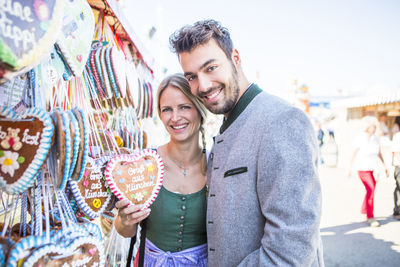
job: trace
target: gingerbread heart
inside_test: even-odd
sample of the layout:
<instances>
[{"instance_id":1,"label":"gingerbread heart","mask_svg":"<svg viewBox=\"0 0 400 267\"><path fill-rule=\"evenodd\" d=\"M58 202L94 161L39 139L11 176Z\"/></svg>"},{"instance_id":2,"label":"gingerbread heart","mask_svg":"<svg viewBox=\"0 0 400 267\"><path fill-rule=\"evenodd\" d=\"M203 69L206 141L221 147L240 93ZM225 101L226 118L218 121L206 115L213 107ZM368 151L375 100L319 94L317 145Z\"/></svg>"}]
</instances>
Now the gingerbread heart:
<instances>
[{"instance_id":1,"label":"gingerbread heart","mask_svg":"<svg viewBox=\"0 0 400 267\"><path fill-rule=\"evenodd\" d=\"M93 236L80 236L73 239L72 240L67 237L62 240L51 239L49 243L42 237L31 236L17 244L10 254L10 257L8 261L8 266L19 266L22 262L24 266L104 266L105 262L104 247L100 239Z\"/></svg>"},{"instance_id":2,"label":"gingerbread heart","mask_svg":"<svg viewBox=\"0 0 400 267\"><path fill-rule=\"evenodd\" d=\"M2 28L0 32L0 68L5 68L11 70L18 70L24 67L38 62L40 58L48 52L54 43L61 28L61 24L64 11L64 5L65 1L59 0L35 0L31 1L17 0L2 2L1 6Z\"/></svg>"},{"instance_id":3,"label":"gingerbread heart","mask_svg":"<svg viewBox=\"0 0 400 267\"><path fill-rule=\"evenodd\" d=\"M100 215L106 208L109 204L112 196L108 191L108 186L104 178L104 171L107 162L110 157L105 157L100 160L96 162L93 158L89 157L88 158L82 179L77 182L72 180L69 181L70 188L76 202L81 211L91 219L94 219L100 216Z\"/></svg>"},{"instance_id":4,"label":"gingerbread heart","mask_svg":"<svg viewBox=\"0 0 400 267\"><path fill-rule=\"evenodd\" d=\"M31 108L23 111L19 116L10 109L6 107L0 107L0 186L10 193L19 193L24 191L33 185L36 175L47 157L52 144L52 139L54 132L54 126L51 118L49 114L43 110L38 108Z\"/></svg>"},{"instance_id":5,"label":"gingerbread heart","mask_svg":"<svg viewBox=\"0 0 400 267\"><path fill-rule=\"evenodd\" d=\"M65 60L73 75L80 76L82 73L89 55L94 31L95 20L91 8L86 0L71 0L67 1L66 10L64 14L62 31L58 38L56 45L58 46Z\"/></svg>"},{"instance_id":6,"label":"gingerbread heart","mask_svg":"<svg viewBox=\"0 0 400 267\"><path fill-rule=\"evenodd\" d=\"M105 172L106 180L111 190L119 200L127 199L134 205L143 204L143 209L149 207L154 201L157 196L162 184L164 169L164 165L160 156L154 150L143 150L133 155L119 155L112 158L107 165Z\"/></svg>"}]
</instances>

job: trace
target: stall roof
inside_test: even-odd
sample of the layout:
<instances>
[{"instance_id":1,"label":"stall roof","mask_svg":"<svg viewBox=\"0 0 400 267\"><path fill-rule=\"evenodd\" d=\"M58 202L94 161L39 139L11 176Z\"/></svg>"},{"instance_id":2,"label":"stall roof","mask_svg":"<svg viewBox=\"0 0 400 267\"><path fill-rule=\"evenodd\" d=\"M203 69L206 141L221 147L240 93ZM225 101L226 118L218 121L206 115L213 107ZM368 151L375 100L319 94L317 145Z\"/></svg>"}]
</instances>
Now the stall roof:
<instances>
[{"instance_id":1,"label":"stall roof","mask_svg":"<svg viewBox=\"0 0 400 267\"><path fill-rule=\"evenodd\" d=\"M106 16L107 21L109 25L113 26L115 30L119 37L123 40L127 40L134 44L138 51L142 59L147 66L151 69L153 69L154 59L146 48L140 40L137 34L135 33L116 0L87 0L90 6L94 9L100 11L104 11Z\"/></svg>"},{"instance_id":2,"label":"stall roof","mask_svg":"<svg viewBox=\"0 0 400 267\"><path fill-rule=\"evenodd\" d=\"M332 107L339 107L354 108L368 106L372 106L382 104L399 103L400 101L400 90L396 90L391 92L385 93L366 96L360 96L347 98L342 100L336 101L332 103Z\"/></svg>"}]
</instances>

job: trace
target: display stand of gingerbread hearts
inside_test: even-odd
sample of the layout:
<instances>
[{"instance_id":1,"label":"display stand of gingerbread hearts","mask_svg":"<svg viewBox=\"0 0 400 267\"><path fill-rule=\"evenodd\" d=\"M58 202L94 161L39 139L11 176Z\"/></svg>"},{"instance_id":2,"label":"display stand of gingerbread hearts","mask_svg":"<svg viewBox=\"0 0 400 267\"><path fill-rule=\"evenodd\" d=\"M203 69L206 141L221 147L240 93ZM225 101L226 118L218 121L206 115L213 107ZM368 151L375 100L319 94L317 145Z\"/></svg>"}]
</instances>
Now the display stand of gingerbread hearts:
<instances>
[{"instance_id":1,"label":"display stand of gingerbread hearts","mask_svg":"<svg viewBox=\"0 0 400 267\"><path fill-rule=\"evenodd\" d=\"M0 107L0 186L7 192L12 194L19 193L24 191L33 185L36 175L46 159L52 144L52 139L54 132L54 126L51 118L48 113L38 108L31 108L26 110L20 114L17 114L7 107Z\"/></svg>"},{"instance_id":2,"label":"display stand of gingerbread hearts","mask_svg":"<svg viewBox=\"0 0 400 267\"><path fill-rule=\"evenodd\" d=\"M106 180L111 190L119 200L129 199L130 203L135 205L142 204L144 209L150 206L154 201L157 196L162 184L164 169L164 165L160 156L153 150L143 150L133 155L119 155L112 158L107 165L105 172Z\"/></svg>"}]
</instances>

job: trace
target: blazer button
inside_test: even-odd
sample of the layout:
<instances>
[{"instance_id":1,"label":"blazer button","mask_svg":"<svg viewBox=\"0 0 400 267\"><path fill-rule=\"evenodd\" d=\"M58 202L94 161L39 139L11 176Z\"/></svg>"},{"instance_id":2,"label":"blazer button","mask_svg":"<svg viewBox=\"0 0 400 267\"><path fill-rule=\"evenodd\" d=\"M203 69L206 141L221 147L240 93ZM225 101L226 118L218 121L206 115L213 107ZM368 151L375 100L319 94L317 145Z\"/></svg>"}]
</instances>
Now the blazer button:
<instances>
[{"instance_id":1,"label":"blazer button","mask_svg":"<svg viewBox=\"0 0 400 267\"><path fill-rule=\"evenodd\" d=\"M182 233L181 230L180 232L179 230L178 235L180 235L181 237Z\"/></svg>"},{"instance_id":2,"label":"blazer button","mask_svg":"<svg viewBox=\"0 0 400 267\"><path fill-rule=\"evenodd\" d=\"M182 239L178 239L178 243L182 243Z\"/></svg>"},{"instance_id":3,"label":"blazer button","mask_svg":"<svg viewBox=\"0 0 400 267\"><path fill-rule=\"evenodd\" d=\"M184 224L180 224L179 227L182 228L184 227Z\"/></svg>"},{"instance_id":4,"label":"blazer button","mask_svg":"<svg viewBox=\"0 0 400 267\"><path fill-rule=\"evenodd\" d=\"M186 210L186 206L184 204L181 208L183 211Z\"/></svg>"},{"instance_id":5,"label":"blazer button","mask_svg":"<svg viewBox=\"0 0 400 267\"><path fill-rule=\"evenodd\" d=\"M182 216L184 215L180 216L180 220L184 220L184 216Z\"/></svg>"},{"instance_id":6,"label":"blazer button","mask_svg":"<svg viewBox=\"0 0 400 267\"><path fill-rule=\"evenodd\" d=\"M184 201L186 200L186 197L181 197L181 200Z\"/></svg>"}]
</instances>

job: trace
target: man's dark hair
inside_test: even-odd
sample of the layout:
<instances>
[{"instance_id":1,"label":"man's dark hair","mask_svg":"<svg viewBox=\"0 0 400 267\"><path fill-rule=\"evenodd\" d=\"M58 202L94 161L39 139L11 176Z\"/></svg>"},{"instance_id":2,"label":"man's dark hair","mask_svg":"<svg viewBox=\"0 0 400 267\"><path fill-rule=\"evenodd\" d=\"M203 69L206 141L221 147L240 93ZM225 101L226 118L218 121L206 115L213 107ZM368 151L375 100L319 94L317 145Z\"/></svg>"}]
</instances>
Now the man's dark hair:
<instances>
[{"instance_id":1,"label":"man's dark hair","mask_svg":"<svg viewBox=\"0 0 400 267\"><path fill-rule=\"evenodd\" d=\"M232 41L230 37L229 31L218 22L210 19L196 22L192 25L187 25L178 30L171 35L169 39L170 43L171 50L175 53L190 52L198 46L206 43L212 38L215 40L226 55L230 60L233 49L233 45Z\"/></svg>"}]
</instances>

